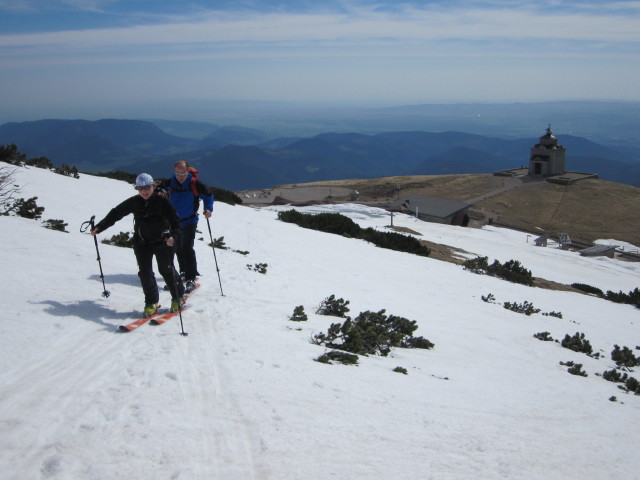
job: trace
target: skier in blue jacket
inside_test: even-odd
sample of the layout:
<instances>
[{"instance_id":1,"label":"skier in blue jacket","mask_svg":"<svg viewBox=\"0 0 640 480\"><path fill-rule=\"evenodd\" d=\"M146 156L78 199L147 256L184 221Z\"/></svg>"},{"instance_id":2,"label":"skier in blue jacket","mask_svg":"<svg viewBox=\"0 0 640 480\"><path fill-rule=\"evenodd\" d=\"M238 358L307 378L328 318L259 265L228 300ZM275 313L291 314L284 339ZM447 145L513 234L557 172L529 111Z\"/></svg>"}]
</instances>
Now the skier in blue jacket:
<instances>
[{"instance_id":1,"label":"skier in blue jacket","mask_svg":"<svg viewBox=\"0 0 640 480\"><path fill-rule=\"evenodd\" d=\"M204 216L209 219L213 208L214 198L208 187L198 180L195 174L190 172L189 165L186 161L180 160L174 166L174 175L161 186L167 190L169 198L175 209L180 220L181 235L178 240L176 253L180 270L184 273L185 291L190 293L195 287L195 280L198 273L196 256L194 246L197 225L199 216L198 211L201 199L204 207Z\"/></svg>"}]
</instances>

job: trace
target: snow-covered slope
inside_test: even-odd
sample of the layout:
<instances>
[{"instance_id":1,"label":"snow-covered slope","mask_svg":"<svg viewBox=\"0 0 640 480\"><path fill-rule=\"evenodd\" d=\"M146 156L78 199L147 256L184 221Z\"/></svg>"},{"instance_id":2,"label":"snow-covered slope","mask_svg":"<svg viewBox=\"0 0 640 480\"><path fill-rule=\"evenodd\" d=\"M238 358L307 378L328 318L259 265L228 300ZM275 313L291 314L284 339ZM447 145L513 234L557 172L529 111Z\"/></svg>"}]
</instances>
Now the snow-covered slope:
<instances>
[{"instance_id":1,"label":"snow-covered slope","mask_svg":"<svg viewBox=\"0 0 640 480\"><path fill-rule=\"evenodd\" d=\"M84 175L78 181L35 168L20 168L15 174L24 199L36 195L47 219L64 219L70 233L46 230L39 221L0 216L2 367L0 374L0 477L4 479L375 479L498 479L636 478L640 465L636 446L640 412L640 397L628 395L596 375L615 366L609 355L614 345L640 346L639 310L585 295L532 288L470 273L452 264L377 248L361 241L308 230L277 221L277 208L262 210L216 203L211 224L215 238L223 236L229 250L216 250L224 294L220 290L206 224L201 223L203 241L196 241L202 287L183 316L187 337L180 336L179 320L125 334L116 327L134 318L144 305L132 250L99 244L109 298L103 298L93 238L78 231L81 223L95 214L98 220L134 190L126 183ZM480 230L421 223L410 217L394 216L394 223L422 233L424 238L504 261L516 258L535 275L564 283L582 282L607 290L626 292L640 285L640 265L533 246L525 234L491 227ZM393 350L389 357L361 357L357 367L323 364L313 361L326 350L308 340L339 320L314 314L320 301L332 294L350 301L351 315L379 309L417 321L417 333L436 343L433 350ZM363 225L382 229L390 222L382 211L357 205L307 207L306 211L339 211ZM557 339L580 331L604 357L599 360L532 337L545 330ZM501 308L505 302L530 302L545 312L562 311L563 319L538 314L528 317ZM571 376L559 361L582 363L589 377ZM100 236L100 240L131 228L131 218L126 218ZM310 321L297 324L288 320L296 306L303 305ZM481 295L494 294L497 304L482 302ZM267 263L267 274L255 272L254 265ZM397 365L408 369L408 376L393 372ZM169 294L161 291L161 303L169 302Z\"/></svg>"}]
</instances>

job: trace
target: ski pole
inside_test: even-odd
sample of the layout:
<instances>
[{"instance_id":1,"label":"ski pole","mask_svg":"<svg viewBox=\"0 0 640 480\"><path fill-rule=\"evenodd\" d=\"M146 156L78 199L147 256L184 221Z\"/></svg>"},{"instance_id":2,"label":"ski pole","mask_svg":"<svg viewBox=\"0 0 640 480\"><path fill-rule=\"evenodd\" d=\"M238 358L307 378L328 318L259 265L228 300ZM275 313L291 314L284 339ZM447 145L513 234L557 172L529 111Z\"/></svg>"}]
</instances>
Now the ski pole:
<instances>
[{"instance_id":1,"label":"ski pole","mask_svg":"<svg viewBox=\"0 0 640 480\"><path fill-rule=\"evenodd\" d=\"M183 321L182 314L182 306L180 303L180 298L178 295L178 291L177 284L178 280L176 271L172 262L169 266L171 268L174 281L174 293L173 291L174 298L176 298L178 302L178 312L180 320L181 330L180 335L187 337L188 333L184 331Z\"/></svg>"},{"instance_id":2,"label":"ski pole","mask_svg":"<svg viewBox=\"0 0 640 480\"><path fill-rule=\"evenodd\" d=\"M181 335L187 337L188 333L184 331L183 321L182 314L182 307L178 293L178 282L177 273L174 267L173 260L173 252L171 255L171 262L169 265L170 270L172 271L173 281L173 289L172 296L177 300L178 304L178 312L180 320L181 330ZM171 235L169 231L164 231L166 232L162 232L162 239L166 241ZM173 245L171 248L174 249Z\"/></svg>"},{"instance_id":3,"label":"ski pole","mask_svg":"<svg viewBox=\"0 0 640 480\"><path fill-rule=\"evenodd\" d=\"M103 291L102 295L106 298L110 297L110 292L106 289L102 267L101 262L101 258L99 252L97 237L93 236L95 246L97 255L97 260L99 264L100 273L100 277L102 281L103 285ZM83 233L87 231L87 229L94 230L95 226L94 224L95 216L94 214L89 221L86 221L81 225L80 232Z\"/></svg>"},{"instance_id":4,"label":"ski pole","mask_svg":"<svg viewBox=\"0 0 640 480\"><path fill-rule=\"evenodd\" d=\"M219 269L216 255L215 251L214 242L212 237L212 233L210 225L209 218L206 218L208 229L210 235L211 243L212 248L218 276L221 293L222 297L224 295L221 282L220 273L220 269Z\"/></svg>"}]
</instances>

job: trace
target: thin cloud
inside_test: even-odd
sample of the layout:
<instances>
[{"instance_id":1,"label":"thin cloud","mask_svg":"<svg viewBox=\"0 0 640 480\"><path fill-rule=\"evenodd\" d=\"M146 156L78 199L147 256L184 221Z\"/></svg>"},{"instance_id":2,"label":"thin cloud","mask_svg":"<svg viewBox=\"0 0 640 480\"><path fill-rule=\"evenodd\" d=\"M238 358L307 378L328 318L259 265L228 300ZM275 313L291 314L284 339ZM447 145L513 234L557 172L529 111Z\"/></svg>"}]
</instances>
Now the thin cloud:
<instances>
[{"instance_id":1,"label":"thin cloud","mask_svg":"<svg viewBox=\"0 0 640 480\"><path fill-rule=\"evenodd\" d=\"M395 41L421 41L459 39L483 41L488 39L543 40L555 39L577 41L640 42L640 32L635 18L613 15L608 16L577 14L539 14L526 11L505 9L491 10L482 9L454 11L407 8L401 13L378 12L371 10L360 10L357 15L337 14L257 14L240 16L226 12L210 12L190 21L152 25L143 25L124 28L81 30L28 34L0 35L0 48L48 45L94 47L106 47L132 45L238 42L308 42L339 39L345 43L370 39L389 39Z\"/></svg>"}]
</instances>

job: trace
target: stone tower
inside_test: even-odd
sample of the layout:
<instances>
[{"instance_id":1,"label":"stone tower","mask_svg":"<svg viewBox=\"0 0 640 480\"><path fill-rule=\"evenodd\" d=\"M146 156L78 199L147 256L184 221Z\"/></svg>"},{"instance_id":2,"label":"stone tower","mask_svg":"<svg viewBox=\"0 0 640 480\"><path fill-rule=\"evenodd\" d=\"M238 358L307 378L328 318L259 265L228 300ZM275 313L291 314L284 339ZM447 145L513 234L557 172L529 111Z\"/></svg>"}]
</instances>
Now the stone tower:
<instances>
[{"instance_id":1,"label":"stone tower","mask_svg":"<svg viewBox=\"0 0 640 480\"><path fill-rule=\"evenodd\" d=\"M545 135L540 138L540 142L531 148L531 154L528 175L533 176L539 176L546 177L564 174L566 170L566 148L558 144L558 140L552 133L551 127L549 126Z\"/></svg>"}]
</instances>

